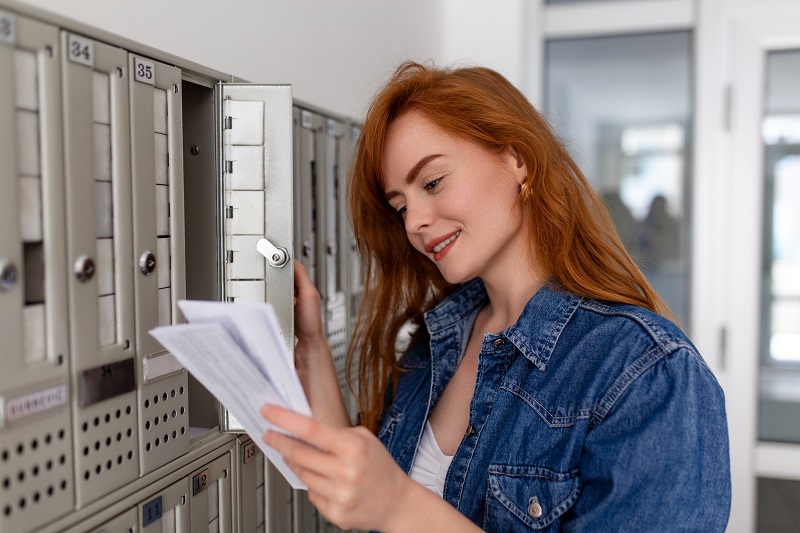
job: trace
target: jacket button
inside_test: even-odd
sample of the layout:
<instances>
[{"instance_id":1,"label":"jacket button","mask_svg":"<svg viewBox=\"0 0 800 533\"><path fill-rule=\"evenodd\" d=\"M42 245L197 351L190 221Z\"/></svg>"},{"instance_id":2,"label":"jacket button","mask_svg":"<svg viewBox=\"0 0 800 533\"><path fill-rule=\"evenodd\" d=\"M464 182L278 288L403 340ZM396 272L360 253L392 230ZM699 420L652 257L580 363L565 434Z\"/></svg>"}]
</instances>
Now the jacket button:
<instances>
[{"instance_id":1,"label":"jacket button","mask_svg":"<svg viewBox=\"0 0 800 533\"><path fill-rule=\"evenodd\" d=\"M471 425L472 424L468 425L465 435L467 437L469 437L475 434L475 430L473 426Z\"/></svg>"},{"instance_id":2,"label":"jacket button","mask_svg":"<svg viewBox=\"0 0 800 533\"><path fill-rule=\"evenodd\" d=\"M537 519L541 517L543 513L542 507L539 502L537 497L533 496L529 501L528 510L528 514L533 518Z\"/></svg>"},{"instance_id":3,"label":"jacket button","mask_svg":"<svg viewBox=\"0 0 800 533\"><path fill-rule=\"evenodd\" d=\"M497 338L493 343L493 345L495 349L499 349L503 347L505 344L505 340L501 338Z\"/></svg>"}]
</instances>

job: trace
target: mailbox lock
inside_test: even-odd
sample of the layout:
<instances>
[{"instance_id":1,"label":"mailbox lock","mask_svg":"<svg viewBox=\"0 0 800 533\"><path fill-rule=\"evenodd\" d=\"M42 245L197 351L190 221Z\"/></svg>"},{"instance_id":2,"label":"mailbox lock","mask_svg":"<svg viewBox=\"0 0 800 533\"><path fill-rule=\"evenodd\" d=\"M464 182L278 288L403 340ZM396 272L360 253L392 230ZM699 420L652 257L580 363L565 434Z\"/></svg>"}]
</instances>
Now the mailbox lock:
<instances>
[{"instance_id":1,"label":"mailbox lock","mask_svg":"<svg viewBox=\"0 0 800 533\"><path fill-rule=\"evenodd\" d=\"M95 263L90 257L83 255L76 260L74 267L74 271L77 278L82 284L92 279L95 273Z\"/></svg>"},{"instance_id":2,"label":"mailbox lock","mask_svg":"<svg viewBox=\"0 0 800 533\"><path fill-rule=\"evenodd\" d=\"M0 260L0 290L9 290L15 285L18 279L18 274L16 266L12 263L5 260Z\"/></svg>"},{"instance_id":3,"label":"mailbox lock","mask_svg":"<svg viewBox=\"0 0 800 533\"><path fill-rule=\"evenodd\" d=\"M155 270L157 261L155 255L150 251L146 251L140 256L139 263L139 268L142 274L146 276L152 274Z\"/></svg>"},{"instance_id":4,"label":"mailbox lock","mask_svg":"<svg viewBox=\"0 0 800 533\"><path fill-rule=\"evenodd\" d=\"M256 247L259 252L265 257L266 257L270 265L275 268L280 268L286 265L289 259L289 254L285 248L274 246L271 242L263 238L257 242Z\"/></svg>"}]
</instances>

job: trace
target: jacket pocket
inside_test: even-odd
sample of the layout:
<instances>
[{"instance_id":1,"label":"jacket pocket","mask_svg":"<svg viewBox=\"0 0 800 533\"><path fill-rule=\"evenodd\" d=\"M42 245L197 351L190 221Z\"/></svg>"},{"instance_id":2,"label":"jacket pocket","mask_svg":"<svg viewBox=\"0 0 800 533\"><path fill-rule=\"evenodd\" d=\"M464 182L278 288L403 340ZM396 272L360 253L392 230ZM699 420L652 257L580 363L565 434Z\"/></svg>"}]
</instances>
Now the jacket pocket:
<instances>
[{"instance_id":1,"label":"jacket pocket","mask_svg":"<svg viewBox=\"0 0 800 533\"><path fill-rule=\"evenodd\" d=\"M403 415L396 407L392 407L391 411L385 418L377 435L378 438L389 450L392 443L395 428L398 422L402 419Z\"/></svg>"},{"instance_id":2,"label":"jacket pocket","mask_svg":"<svg viewBox=\"0 0 800 533\"><path fill-rule=\"evenodd\" d=\"M492 465L489 469L484 529L491 531L516 531L529 529L540 530L558 522L564 513L575 503L580 493L580 484L577 468L566 472L557 472L546 468L531 466Z\"/></svg>"}]
</instances>

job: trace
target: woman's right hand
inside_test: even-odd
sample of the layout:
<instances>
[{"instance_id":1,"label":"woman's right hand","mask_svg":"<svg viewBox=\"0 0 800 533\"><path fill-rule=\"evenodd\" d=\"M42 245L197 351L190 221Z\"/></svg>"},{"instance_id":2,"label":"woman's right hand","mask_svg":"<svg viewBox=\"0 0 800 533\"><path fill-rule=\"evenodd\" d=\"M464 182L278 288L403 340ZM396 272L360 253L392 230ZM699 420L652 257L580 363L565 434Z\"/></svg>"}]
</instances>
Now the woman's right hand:
<instances>
[{"instance_id":1,"label":"woman's right hand","mask_svg":"<svg viewBox=\"0 0 800 533\"><path fill-rule=\"evenodd\" d=\"M297 340L295 347L295 366L310 406L314 419L339 427L349 427L352 423L345 407L331 350L324 334L322 322L322 305L319 294L308 275L307 271L301 263L294 261L295 298L295 333Z\"/></svg>"},{"instance_id":2,"label":"woman's right hand","mask_svg":"<svg viewBox=\"0 0 800 533\"><path fill-rule=\"evenodd\" d=\"M391 532L452 532L480 532L477 527L448 503L408 477L374 434L362 426L351 428L336 428L276 406L264 405L261 411L262 416L275 427L262 435L263 441L281 454L286 463L307 486L309 499L326 518L345 529L379 530ZM277 427L287 431L292 437L277 431Z\"/></svg>"}]
</instances>

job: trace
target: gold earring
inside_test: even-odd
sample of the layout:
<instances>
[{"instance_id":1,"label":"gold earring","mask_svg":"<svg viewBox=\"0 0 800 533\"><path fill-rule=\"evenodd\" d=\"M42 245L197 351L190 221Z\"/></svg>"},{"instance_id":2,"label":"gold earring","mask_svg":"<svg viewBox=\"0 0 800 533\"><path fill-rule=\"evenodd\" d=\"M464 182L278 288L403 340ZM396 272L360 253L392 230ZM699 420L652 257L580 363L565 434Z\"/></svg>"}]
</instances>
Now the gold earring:
<instances>
[{"instance_id":1,"label":"gold earring","mask_svg":"<svg viewBox=\"0 0 800 533\"><path fill-rule=\"evenodd\" d=\"M531 196L531 188L530 183L527 177L523 180L523 181L520 186L520 193L522 197L522 198L527 199Z\"/></svg>"}]
</instances>

